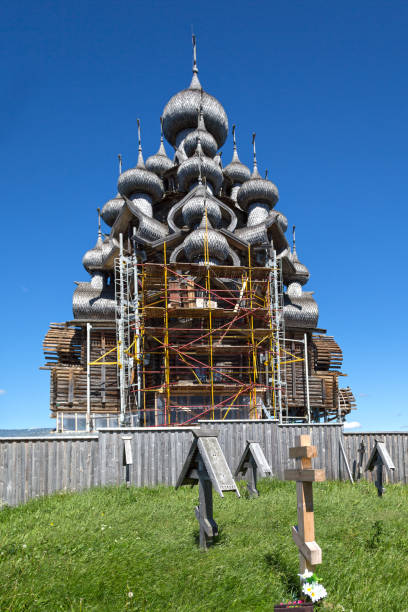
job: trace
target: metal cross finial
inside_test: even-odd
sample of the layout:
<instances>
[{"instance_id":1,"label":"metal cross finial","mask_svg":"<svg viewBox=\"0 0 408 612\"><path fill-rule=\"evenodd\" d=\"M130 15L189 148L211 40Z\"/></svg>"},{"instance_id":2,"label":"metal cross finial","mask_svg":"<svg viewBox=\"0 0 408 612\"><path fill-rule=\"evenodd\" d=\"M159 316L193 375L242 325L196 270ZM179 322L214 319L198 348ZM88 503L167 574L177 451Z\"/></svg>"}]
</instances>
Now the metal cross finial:
<instances>
[{"instance_id":1,"label":"metal cross finial","mask_svg":"<svg viewBox=\"0 0 408 612\"><path fill-rule=\"evenodd\" d=\"M121 175L122 171L122 155L120 154L118 154L119 170L119 176Z\"/></svg>"},{"instance_id":2,"label":"metal cross finial","mask_svg":"<svg viewBox=\"0 0 408 612\"><path fill-rule=\"evenodd\" d=\"M235 130L236 128L235 123L232 127L233 144L234 151L238 150L237 149L236 141Z\"/></svg>"},{"instance_id":3,"label":"metal cross finial","mask_svg":"<svg viewBox=\"0 0 408 612\"><path fill-rule=\"evenodd\" d=\"M161 143L163 143L163 118L161 115L160 119L161 129Z\"/></svg>"},{"instance_id":4,"label":"metal cross finial","mask_svg":"<svg viewBox=\"0 0 408 612\"><path fill-rule=\"evenodd\" d=\"M137 121L138 129L138 156L137 167L144 168L144 163L142 151L141 140L141 127L140 120L138 117Z\"/></svg>"},{"instance_id":5,"label":"metal cross finial","mask_svg":"<svg viewBox=\"0 0 408 612\"><path fill-rule=\"evenodd\" d=\"M141 131L140 120L138 117L137 121L138 129L138 144L139 150L141 153Z\"/></svg>"},{"instance_id":6,"label":"metal cross finial","mask_svg":"<svg viewBox=\"0 0 408 612\"><path fill-rule=\"evenodd\" d=\"M198 73L197 60L197 54L196 41L196 37L193 33L192 35L193 53L193 73L196 74Z\"/></svg>"},{"instance_id":7,"label":"metal cross finial","mask_svg":"<svg viewBox=\"0 0 408 612\"><path fill-rule=\"evenodd\" d=\"M101 225L101 212L100 208L97 208L98 218L98 239L100 239L102 238Z\"/></svg>"},{"instance_id":8,"label":"metal cross finial","mask_svg":"<svg viewBox=\"0 0 408 612\"><path fill-rule=\"evenodd\" d=\"M295 226L294 224L292 229L293 243L293 252L297 251L296 250L296 246L295 231Z\"/></svg>"},{"instance_id":9,"label":"metal cross finial","mask_svg":"<svg viewBox=\"0 0 408 612\"><path fill-rule=\"evenodd\" d=\"M265 178L266 180L268 175L268 171L266 168L265 173Z\"/></svg>"},{"instance_id":10,"label":"metal cross finial","mask_svg":"<svg viewBox=\"0 0 408 612\"><path fill-rule=\"evenodd\" d=\"M252 141L253 147L254 166L254 171L257 170L257 166L256 151L255 138L256 140L256 133L253 133Z\"/></svg>"}]
</instances>

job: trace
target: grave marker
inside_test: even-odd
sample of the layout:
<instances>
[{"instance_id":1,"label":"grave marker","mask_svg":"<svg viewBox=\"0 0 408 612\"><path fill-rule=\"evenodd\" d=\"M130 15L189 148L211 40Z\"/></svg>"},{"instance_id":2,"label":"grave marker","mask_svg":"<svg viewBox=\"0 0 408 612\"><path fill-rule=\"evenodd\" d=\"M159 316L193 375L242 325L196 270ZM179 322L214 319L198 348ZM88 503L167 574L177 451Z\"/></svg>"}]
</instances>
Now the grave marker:
<instances>
[{"instance_id":1,"label":"grave marker","mask_svg":"<svg viewBox=\"0 0 408 612\"><path fill-rule=\"evenodd\" d=\"M377 466L377 479L374 483L377 488L378 494L381 497L385 490L383 487L383 469L384 467L389 470L395 470L395 466L387 450L384 442L380 440L376 440L375 445L372 451L366 466L366 471L368 470L372 471Z\"/></svg>"},{"instance_id":2,"label":"grave marker","mask_svg":"<svg viewBox=\"0 0 408 612\"><path fill-rule=\"evenodd\" d=\"M193 431L194 439L176 484L176 488L185 485L199 485L199 505L195 507L195 514L200 526L200 548L207 549L218 534L218 527L213 517L213 507L212 488L216 490L220 497L224 497L224 492L234 491L239 498L239 492L217 438L219 431L202 429Z\"/></svg>"},{"instance_id":3,"label":"grave marker","mask_svg":"<svg viewBox=\"0 0 408 612\"><path fill-rule=\"evenodd\" d=\"M296 459L299 465L296 469L285 470L284 476L285 480L296 480L298 525L292 527L292 536L299 550L300 572L303 574L306 569L314 571L316 565L321 564L322 560L321 549L315 541L313 500L313 482L320 482L325 480L325 469L312 469L312 458L317 456L317 448L311 444L309 435L301 435L297 437L297 446L289 449L289 457Z\"/></svg>"},{"instance_id":4,"label":"grave marker","mask_svg":"<svg viewBox=\"0 0 408 612\"><path fill-rule=\"evenodd\" d=\"M122 440L124 441L123 450L123 465L125 468L125 476L126 486L129 487L130 485L130 467L133 463L132 447L131 446L132 435L123 435Z\"/></svg>"},{"instance_id":5,"label":"grave marker","mask_svg":"<svg viewBox=\"0 0 408 612\"><path fill-rule=\"evenodd\" d=\"M236 469L234 475L236 479L241 472L246 478L247 482L247 488L251 496L258 496L257 483L258 477L262 478L268 476L272 476L272 471L266 459L262 449L258 442L247 440L247 444Z\"/></svg>"}]
</instances>

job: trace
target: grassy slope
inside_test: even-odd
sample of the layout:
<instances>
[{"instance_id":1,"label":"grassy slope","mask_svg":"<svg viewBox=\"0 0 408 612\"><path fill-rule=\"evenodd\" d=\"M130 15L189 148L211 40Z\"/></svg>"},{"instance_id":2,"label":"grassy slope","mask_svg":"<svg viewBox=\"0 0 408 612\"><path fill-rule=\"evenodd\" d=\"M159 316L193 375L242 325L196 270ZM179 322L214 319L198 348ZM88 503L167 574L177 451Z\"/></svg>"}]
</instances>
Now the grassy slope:
<instances>
[{"instance_id":1,"label":"grassy slope","mask_svg":"<svg viewBox=\"0 0 408 612\"><path fill-rule=\"evenodd\" d=\"M200 552L196 545L198 530L193 508L197 500L197 488L176 490L170 488L138 489L115 488L96 489L79 494L66 494L33 501L22 507L0 511L0 610L54 611L59 610L110 611L133 610L160 611L273 610L273 604L296 595L298 563L296 550L291 538L290 526L296 523L296 496L294 483L266 481L260 483L261 497L257 499L237 498L230 494L223 500L215 498L214 515L220 527L220 541L207 553ZM373 485L328 482L315 485L316 538L323 551L323 564L318 572L329 593L324 609L359 612L408 610L408 487L389 485L383 499L378 499Z\"/></svg>"}]
</instances>

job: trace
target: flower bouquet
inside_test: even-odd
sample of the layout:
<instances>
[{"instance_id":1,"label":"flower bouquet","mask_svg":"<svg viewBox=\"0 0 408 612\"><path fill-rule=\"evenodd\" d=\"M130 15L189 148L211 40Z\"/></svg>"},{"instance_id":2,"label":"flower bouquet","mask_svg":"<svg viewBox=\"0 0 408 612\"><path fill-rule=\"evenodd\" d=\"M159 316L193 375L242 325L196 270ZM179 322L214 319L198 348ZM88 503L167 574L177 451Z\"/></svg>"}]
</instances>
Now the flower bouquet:
<instances>
[{"instance_id":1,"label":"flower bouquet","mask_svg":"<svg viewBox=\"0 0 408 612\"><path fill-rule=\"evenodd\" d=\"M306 570L303 574L299 574L302 587L302 593L310 598L311 601L307 602L300 600L296 600L274 606L274 611L288 609L296 609L300 612L302 611L307 612L313 612L314 607L313 604L327 596L327 592L321 583L320 585L320 580L316 574L308 570Z\"/></svg>"},{"instance_id":2,"label":"flower bouquet","mask_svg":"<svg viewBox=\"0 0 408 612\"><path fill-rule=\"evenodd\" d=\"M302 593L307 596L311 599L312 603L316 602L322 599L327 596L327 591L320 582L320 580L316 574L306 569L303 574L299 574L300 579L302 584Z\"/></svg>"}]
</instances>

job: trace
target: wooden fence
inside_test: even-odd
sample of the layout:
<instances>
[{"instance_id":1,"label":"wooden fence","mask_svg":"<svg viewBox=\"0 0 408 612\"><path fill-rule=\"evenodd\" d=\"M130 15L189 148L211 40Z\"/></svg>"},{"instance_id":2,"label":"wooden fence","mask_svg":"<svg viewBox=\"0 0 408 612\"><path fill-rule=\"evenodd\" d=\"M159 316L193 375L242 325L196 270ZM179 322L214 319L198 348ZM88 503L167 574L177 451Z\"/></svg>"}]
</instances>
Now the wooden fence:
<instances>
[{"instance_id":1,"label":"wooden fence","mask_svg":"<svg viewBox=\"0 0 408 612\"><path fill-rule=\"evenodd\" d=\"M0 507L5 504L15 506L32 498L60 491L77 491L100 485L114 485L124 483L126 470L123 466L123 434L130 434L133 462L129 467L130 482L137 486L153 486L157 484L174 485L193 438L191 429L170 427L156 428L103 429L96 434L80 436L54 435L31 438L0 438ZM359 449L363 440L365 448L361 473L363 478L372 479L372 475L363 471L376 438L383 440L396 466L395 473L390 477L390 481L408 483L408 433L344 433L339 424L283 425L269 421L209 421L201 423L203 427L219 430L219 440L231 470L235 469L248 439L260 443L276 477L282 478L284 469L291 465L288 455L288 448L295 445L295 437L302 433L310 433L314 445L318 447L318 459L315 467L326 468L327 480L348 479L345 461L341 451L342 442L351 471L356 475L360 458Z\"/></svg>"},{"instance_id":2,"label":"wooden fence","mask_svg":"<svg viewBox=\"0 0 408 612\"><path fill-rule=\"evenodd\" d=\"M400 482L408 484L408 432L376 432L374 433L345 433L343 436L343 442L346 454L349 459L350 467L354 478L358 476L358 467L361 462L361 455L359 451L362 441L364 446L364 453L362 456L362 466L361 477L372 482L377 478L376 471L370 472L365 472L365 467L377 439L383 441L394 463L396 469L391 472L384 470L385 482L389 481L393 483Z\"/></svg>"}]
</instances>

